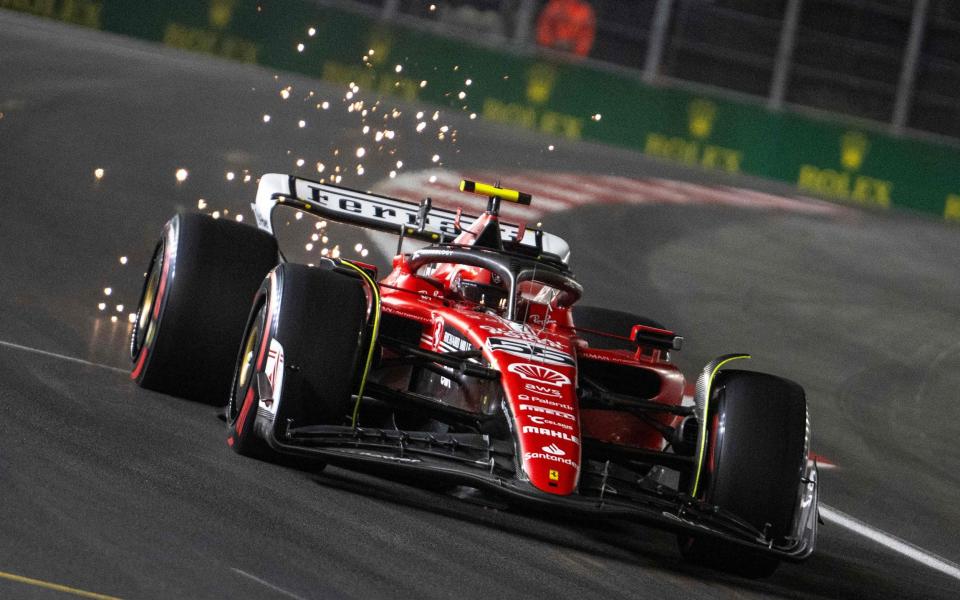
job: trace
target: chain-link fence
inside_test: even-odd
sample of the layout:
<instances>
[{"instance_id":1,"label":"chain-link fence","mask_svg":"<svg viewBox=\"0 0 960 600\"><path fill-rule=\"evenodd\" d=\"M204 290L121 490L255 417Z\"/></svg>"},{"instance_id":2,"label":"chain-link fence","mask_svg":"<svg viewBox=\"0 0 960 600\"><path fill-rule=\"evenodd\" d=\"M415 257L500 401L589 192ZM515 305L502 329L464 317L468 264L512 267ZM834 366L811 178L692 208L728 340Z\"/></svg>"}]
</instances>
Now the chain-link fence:
<instances>
[{"instance_id":1,"label":"chain-link fence","mask_svg":"<svg viewBox=\"0 0 960 600\"><path fill-rule=\"evenodd\" d=\"M595 17L595 37L585 60L598 65L632 69L649 82L710 87L763 100L774 110L785 106L818 109L888 124L895 133L907 129L960 138L960 2L951 0L565 0L589 5ZM511 45L523 52L536 51L538 18L550 0L344 0L386 18L420 22L452 35Z\"/></svg>"}]
</instances>

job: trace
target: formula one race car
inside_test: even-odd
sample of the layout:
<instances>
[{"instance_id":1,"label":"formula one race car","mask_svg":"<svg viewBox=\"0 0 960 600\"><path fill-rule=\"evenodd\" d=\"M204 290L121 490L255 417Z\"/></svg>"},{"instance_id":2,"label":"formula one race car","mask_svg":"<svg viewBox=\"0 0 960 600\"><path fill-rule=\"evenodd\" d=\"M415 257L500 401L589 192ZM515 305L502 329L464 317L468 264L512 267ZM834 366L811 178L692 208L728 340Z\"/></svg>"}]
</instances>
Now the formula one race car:
<instances>
[{"instance_id":1,"label":"formula one race car","mask_svg":"<svg viewBox=\"0 0 960 600\"><path fill-rule=\"evenodd\" d=\"M564 240L538 229L499 221L501 202L531 203L531 195L465 180L460 189L487 197L486 211L475 216L358 191L279 174L263 175L254 205L258 228L198 214L179 214L167 223L148 269L132 337L133 380L146 388L204 401L227 401L228 443L237 453L267 458L289 455L356 469L375 467L425 474L433 481L482 490L512 502L569 512L638 520L677 532L682 554L691 561L754 577L769 576L782 559L800 561L813 552L817 527L817 468L808 457L810 435L804 391L797 384L772 375L722 368L746 354L725 355L709 363L697 379L693 404L684 404L685 378L669 359L683 339L655 322L626 313L576 304L582 292L568 264L569 250ZM279 261L273 219L279 207L319 219L343 222L400 236L391 272L378 281L375 266L343 259L322 258L310 265ZM422 248L404 254L403 240L420 240Z\"/></svg>"}]
</instances>

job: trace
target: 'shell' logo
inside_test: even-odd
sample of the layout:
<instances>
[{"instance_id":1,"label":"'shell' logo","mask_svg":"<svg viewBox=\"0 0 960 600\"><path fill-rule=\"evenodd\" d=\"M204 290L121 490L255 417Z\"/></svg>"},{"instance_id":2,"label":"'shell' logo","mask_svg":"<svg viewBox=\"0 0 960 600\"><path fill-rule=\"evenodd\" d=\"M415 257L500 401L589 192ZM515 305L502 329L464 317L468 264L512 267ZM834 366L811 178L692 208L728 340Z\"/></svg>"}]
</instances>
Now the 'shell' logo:
<instances>
[{"instance_id":1,"label":"'shell' logo","mask_svg":"<svg viewBox=\"0 0 960 600\"><path fill-rule=\"evenodd\" d=\"M555 387L560 387L571 384L571 381L569 377L551 368L540 365L536 365L528 363L513 363L508 366L508 371L516 374L526 380L536 383L549 385Z\"/></svg>"}]
</instances>

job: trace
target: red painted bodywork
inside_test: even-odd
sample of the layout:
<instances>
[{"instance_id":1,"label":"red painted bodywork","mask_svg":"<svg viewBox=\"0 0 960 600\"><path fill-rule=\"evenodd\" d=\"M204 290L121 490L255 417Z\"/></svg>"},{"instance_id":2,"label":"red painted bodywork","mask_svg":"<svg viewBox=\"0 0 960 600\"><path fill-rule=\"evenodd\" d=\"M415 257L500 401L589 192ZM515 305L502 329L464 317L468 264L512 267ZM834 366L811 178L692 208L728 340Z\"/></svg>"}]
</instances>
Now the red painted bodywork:
<instances>
[{"instance_id":1,"label":"red painted bodywork","mask_svg":"<svg viewBox=\"0 0 960 600\"><path fill-rule=\"evenodd\" d=\"M442 264L427 279L412 272L406 255L394 257L393 270L380 282L383 313L411 319L422 324L421 346L438 352L445 331L453 331L481 351L489 365L500 372L503 393L510 412L524 472L534 486L545 492L560 495L571 495L577 488L582 455L582 440L585 435L609 443L659 450L663 447L663 436L631 414L604 410L580 411L577 394L577 360L607 361L654 372L661 379L660 392L651 400L679 406L683 398L684 379L679 370L658 350L640 349L636 351L591 349L575 331L569 307L531 304L524 323L511 321L492 310L478 310L478 305L459 298L451 289L451 280L456 273L488 284L490 275L482 269L460 265ZM502 348L503 340L521 342L554 351L545 358L519 355ZM456 239L457 244L470 244L494 217L486 213ZM553 359L568 356L570 365ZM608 332L626 338L631 332ZM662 422L669 425L672 419L664 415Z\"/></svg>"}]
</instances>

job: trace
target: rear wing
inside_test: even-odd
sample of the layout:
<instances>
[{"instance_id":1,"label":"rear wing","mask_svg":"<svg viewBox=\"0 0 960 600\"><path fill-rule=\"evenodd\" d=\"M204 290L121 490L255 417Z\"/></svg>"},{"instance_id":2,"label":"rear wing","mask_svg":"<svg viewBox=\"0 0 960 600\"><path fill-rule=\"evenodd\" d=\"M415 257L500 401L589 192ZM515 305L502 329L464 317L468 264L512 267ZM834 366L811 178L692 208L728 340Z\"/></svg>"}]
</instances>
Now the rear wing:
<instances>
[{"instance_id":1,"label":"rear wing","mask_svg":"<svg viewBox=\"0 0 960 600\"><path fill-rule=\"evenodd\" d=\"M290 175L266 174L260 178L256 199L252 205L258 228L273 235L272 210L278 204L288 205L330 220L409 237L429 242L451 241L457 234L456 226L457 212L380 195L317 182ZM561 237L543 232L540 242L543 251L557 257L565 263L569 261L570 247ZM506 240L515 238L519 230L519 225L500 222L501 233ZM537 231L526 229L520 244L537 248ZM462 213L459 218L460 227L468 227L479 217Z\"/></svg>"}]
</instances>

